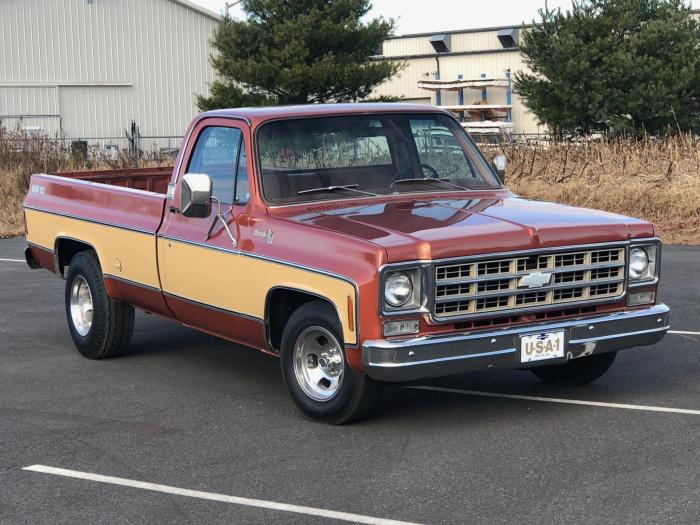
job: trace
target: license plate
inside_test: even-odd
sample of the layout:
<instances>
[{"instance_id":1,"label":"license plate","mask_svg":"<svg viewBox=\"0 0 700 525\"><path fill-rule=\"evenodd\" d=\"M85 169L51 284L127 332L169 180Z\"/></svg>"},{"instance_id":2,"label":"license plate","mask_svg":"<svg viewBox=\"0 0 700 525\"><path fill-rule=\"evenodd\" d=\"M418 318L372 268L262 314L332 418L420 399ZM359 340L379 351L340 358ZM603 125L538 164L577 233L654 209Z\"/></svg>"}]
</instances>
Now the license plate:
<instances>
[{"instance_id":1,"label":"license plate","mask_svg":"<svg viewBox=\"0 0 700 525\"><path fill-rule=\"evenodd\" d=\"M554 331L521 336L521 345L520 354L522 363L525 363L565 357L564 350L565 342L564 331Z\"/></svg>"}]
</instances>

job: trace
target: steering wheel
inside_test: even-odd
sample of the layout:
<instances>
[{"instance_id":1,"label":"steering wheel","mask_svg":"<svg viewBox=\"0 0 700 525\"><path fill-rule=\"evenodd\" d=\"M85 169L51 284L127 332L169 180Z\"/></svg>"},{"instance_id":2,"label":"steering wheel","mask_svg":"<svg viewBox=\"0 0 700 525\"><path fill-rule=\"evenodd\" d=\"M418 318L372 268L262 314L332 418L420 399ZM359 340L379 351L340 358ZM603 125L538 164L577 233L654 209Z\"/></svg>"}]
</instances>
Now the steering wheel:
<instances>
[{"instance_id":1,"label":"steering wheel","mask_svg":"<svg viewBox=\"0 0 700 525\"><path fill-rule=\"evenodd\" d=\"M423 177L428 178L438 179L440 178L439 174L431 165L422 163L417 163L400 171L393 177L391 181L390 186L399 180L401 180L403 175L409 171L417 168L426 169L430 171L431 173L430 177Z\"/></svg>"}]
</instances>

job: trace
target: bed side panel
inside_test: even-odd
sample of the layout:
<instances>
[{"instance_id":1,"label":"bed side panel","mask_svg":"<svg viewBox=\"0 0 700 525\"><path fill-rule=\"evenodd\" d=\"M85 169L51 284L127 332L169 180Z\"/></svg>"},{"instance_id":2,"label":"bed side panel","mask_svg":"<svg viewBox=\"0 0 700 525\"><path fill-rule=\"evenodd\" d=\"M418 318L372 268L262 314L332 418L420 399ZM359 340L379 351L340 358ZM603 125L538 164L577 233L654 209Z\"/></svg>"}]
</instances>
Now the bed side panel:
<instances>
[{"instance_id":1,"label":"bed side panel","mask_svg":"<svg viewBox=\"0 0 700 525\"><path fill-rule=\"evenodd\" d=\"M33 175L30 182L30 190L25 203L25 213L27 224L27 240L30 245L53 251L59 238L75 239L91 245L97 253L106 280L113 276L125 283L160 291L155 236L161 221L165 200L164 195L47 175Z\"/></svg>"},{"instance_id":2,"label":"bed side panel","mask_svg":"<svg viewBox=\"0 0 700 525\"><path fill-rule=\"evenodd\" d=\"M61 177L41 174L32 176L25 207L43 210L89 220L155 234L161 222L166 195L135 189Z\"/></svg>"}]
</instances>

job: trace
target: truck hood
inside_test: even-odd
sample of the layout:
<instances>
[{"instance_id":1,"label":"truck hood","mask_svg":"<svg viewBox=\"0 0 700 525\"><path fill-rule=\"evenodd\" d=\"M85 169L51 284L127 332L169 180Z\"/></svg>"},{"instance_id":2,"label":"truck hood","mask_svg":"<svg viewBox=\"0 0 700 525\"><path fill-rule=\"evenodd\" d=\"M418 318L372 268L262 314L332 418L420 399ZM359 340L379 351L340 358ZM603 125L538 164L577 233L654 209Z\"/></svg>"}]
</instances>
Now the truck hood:
<instances>
[{"instance_id":1,"label":"truck hood","mask_svg":"<svg viewBox=\"0 0 700 525\"><path fill-rule=\"evenodd\" d=\"M654 236L654 228L651 223L619 215L593 210L524 199L501 193L468 198L461 194L459 198L441 196L379 201L322 203L288 215L286 219L360 238L386 248L389 263L420 259L425 260L517 250L617 241Z\"/></svg>"}]
</instances>

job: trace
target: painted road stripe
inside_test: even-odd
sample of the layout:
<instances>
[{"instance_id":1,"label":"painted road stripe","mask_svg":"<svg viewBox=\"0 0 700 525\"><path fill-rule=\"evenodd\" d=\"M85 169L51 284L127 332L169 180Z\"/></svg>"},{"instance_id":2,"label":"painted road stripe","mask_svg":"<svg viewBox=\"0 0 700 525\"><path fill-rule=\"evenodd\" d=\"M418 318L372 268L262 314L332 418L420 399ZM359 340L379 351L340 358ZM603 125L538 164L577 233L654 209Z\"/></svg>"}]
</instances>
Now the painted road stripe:
<instances>
[{"instance_id":1,"label":"painted road stripe","mask_svg":"<svg viewBox=\"0 0 700 525\"><path fill-rule=\"evenodd\" d=\"M700 337L700 332L686 331L679 331L669 330L668 332L669 334L688 335L699 335Z\"/></svg>"},{"instance_id":2,"label":"painted road stripe","mask_svg":"<svg viewBox=\"0 0 700 525\"><path fill-rule=\"evenodd\" d=\"M11 262L22 263L26 263L26 261L24 260L16 259L12 259L0 258L0 262Z\"/></svg>"},{"instance_id":3,"label":"painted road stripe","mask_svg":"<svg viewBox=\"0 0 700 525\"><path fill-rule=\"evenodd\" d=\"M411 386L406 388L450 393L483 397L511 399L568 404L632 410L697 415L700 415L700 410L651 406L614 403L569 399L507 394L478 391L426 386Z\"/></svg>"},{"instance_id":4,"label":"painted road stripe","mask_svg":"<svg viewBox=\"0 0 700 525\"><path fill-rule=\"evenodd\" d=\"M271 510L301 514L370 525L419 525L414 523L387 519L304 506L233 496L187 489L123 478L65 469L41 465L33 465L23 468L23 470L43 473L66 477L129 487L175 495L197 498Z\"/></svg>"}]
</instances>

